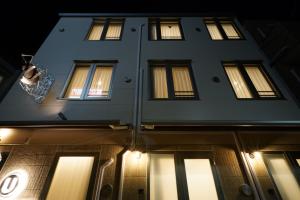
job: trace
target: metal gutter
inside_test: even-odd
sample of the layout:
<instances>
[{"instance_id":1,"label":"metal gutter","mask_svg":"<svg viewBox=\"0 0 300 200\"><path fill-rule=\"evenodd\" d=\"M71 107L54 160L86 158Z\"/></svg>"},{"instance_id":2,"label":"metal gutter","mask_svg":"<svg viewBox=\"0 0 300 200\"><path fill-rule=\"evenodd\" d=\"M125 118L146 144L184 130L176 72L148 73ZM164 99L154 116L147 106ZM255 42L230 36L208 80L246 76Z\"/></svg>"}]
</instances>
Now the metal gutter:
<instances>
[{"instance_id":1,"label":"metal gutter","mask_svg":"<svg viewBox=\"0 0 300 200\"><path fill-rule=\"evenodd\" d=\"M167 126L245 126L243 127L252 126L300 126L300 120L280 121L243 121L223 120L204 120L196 121L198 120L193 120L191 121L183 121L185 122L179 121L145 121L141 123L144 125Z\"/></svg>"},{"instance_id":2,"label":"metal gutter","mask_svg":"<svg viewBox=\"0 0 300 200\"><path fill-rule=\"evenodd\" d=\"M151 12L153 13L58 13L59 17L233 17L237 16L232 13L225 12L211 13L202 12L200 13L167 13L169 12L161 13L155 13Z\"/></svg>"},{"instance_id":3,"label":"metal gutter","mask_svg":"<svg viewBox=\"0 0 300 200\"><path fill-rule=\"evenodd\" d=\"M19 127L23 127L28 128L33 127L31 128L40 127L38 128L45 127L106 127L110 129L108 125L120 125L120 120L105 120L101 121L97 120L64 120L60 121L0 121L0 127L6 128Z\"/></svg>"}]
</instances>

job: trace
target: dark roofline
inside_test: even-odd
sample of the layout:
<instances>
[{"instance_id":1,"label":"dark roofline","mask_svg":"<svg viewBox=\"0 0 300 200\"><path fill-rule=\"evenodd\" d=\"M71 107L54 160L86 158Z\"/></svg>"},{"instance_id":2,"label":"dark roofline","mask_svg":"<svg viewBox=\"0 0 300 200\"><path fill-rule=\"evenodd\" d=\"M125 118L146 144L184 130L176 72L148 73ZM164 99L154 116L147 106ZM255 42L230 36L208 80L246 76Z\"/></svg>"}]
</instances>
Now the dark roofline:
<instances>
[{"instance_id":1,"label":"dark roofline","mask_svg":"<svg viewBox=\"0 0 300 200\"><path fill-rule=\"evenodd\" d=\"M58 15L61 17L236 17L236 15L232 13L225 12L211 13L206 13L203 12L199 13L59 13Z\"/></svg>"}]
</instances>

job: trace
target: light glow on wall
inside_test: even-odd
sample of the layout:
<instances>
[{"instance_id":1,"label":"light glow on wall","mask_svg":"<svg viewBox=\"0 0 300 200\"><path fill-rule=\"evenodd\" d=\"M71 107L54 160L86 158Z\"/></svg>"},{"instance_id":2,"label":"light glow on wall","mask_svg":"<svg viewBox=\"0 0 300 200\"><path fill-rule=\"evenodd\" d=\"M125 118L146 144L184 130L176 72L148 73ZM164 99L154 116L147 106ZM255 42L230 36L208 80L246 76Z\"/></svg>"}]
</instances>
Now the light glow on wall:
<instances>
[{"instance_id":1,"label":"light glow on wall","mask_svg":"<svg viewBox=\"0 0 300 200\"><path fill-rule=\"evenodd\" d=\"M0 142L8 138L12 133L12 129L6 128L1 128L0 131Z\"/></svg>"},{"instance_id":2,"label":"light glow on wall","mask_svg":"<svg viewBox=\"0 0 300 200\"><path fill-rule=\"evenodd\" d=\"M28 182L28 174L25 170L21 169L17 169L17 170L12 171L5 175L3 179L1 180L0 185L0 197L1 199L10 200L14 200L24 191L27 186Z\"/></svg>"}]
</instances>

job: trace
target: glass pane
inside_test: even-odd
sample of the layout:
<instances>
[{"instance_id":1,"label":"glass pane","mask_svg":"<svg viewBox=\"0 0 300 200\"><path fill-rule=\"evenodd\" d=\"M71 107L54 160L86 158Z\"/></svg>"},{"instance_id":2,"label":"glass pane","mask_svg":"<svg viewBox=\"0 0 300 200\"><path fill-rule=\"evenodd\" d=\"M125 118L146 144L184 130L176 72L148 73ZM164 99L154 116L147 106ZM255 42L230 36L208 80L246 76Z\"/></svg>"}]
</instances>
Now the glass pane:
<instances>
[{"instance_id":1,"label":"glass pane","mask_svg":"<svg viewBox=\"0 0 300 200\"><path fill-rule=\"evenodd\" d=\"M160 23L161 33L161 39L182 39L182 38L179 25L178 22L162 22Z\"/></svg>"},{"instance_id":2,"label":"glass pane","mask_svg":"<svg viewBox=\"0 0 300 200\"><path fill-rule=\"evenodd\" d=\"M108 97L109 93L112 75L113 67L111 66L97 66L95 71L91 85L89 91L88 96L91 97Z\"/></svg>"},{"instance_id":3,"label":"glass pane","mask_svg":"<svg viewBox=\"0 0 300 200\"><path fill-rule=\"evenodd\" d=\"M247 86L245 81L242 76L237 66L228 64L225 65L225 70L228 76L235 93L238 98L252 98L252 96Z\"/></svg>"},{"instance_id":4,"label":"glass pane","mask_svg":"<svg viewBox=\"0 0 300 200\"><path fill-rule=\"evenodd\" d=\"M255 87L260 97L274 97L278 96L276 94L269 83L266 78L257 65L245 65L245 69Z\"/></svg>"},{"instance_id":5,"label":"glass pane","mask_svg":"<svg viewBox=\"0 0 300 200\"><path fill-rule=\"evenodd\" d=\"M168 98L168 90L167 83L166 68L164 67L154 67L152 68L153 72L153 76L154 98Z\"/></svg>"},{"instance_id":6,"label":"glass pane","mask_svg":"<svg viewBox=\"0 0 300 200\"><path fill-rule=\"evenodd\" d=\"M94 23L89 35L88 40L100 40L104 25L105 24L99 23Z\"/></svg>"},{"instance_id":7,"label":"glass pane","mask_svg":"<svg viewBox=\"0 0 300 200\"><path fill-rule=\"evenodd\" d=\"M122 25L123 24L119 22L115 22L111 21L108 28L105 39L110 40L119 40L121 35Z\"/></svg>"},{"instance_id":8,"label":"glass pane","mask_svg":"<svg viewBox=\"0 0 300 200\"><path fill-rule=\"evenodd\" d=\"M152 24L150 25L151 31L151 39L153 40L157 40L157 33L156 28L156 24Z\"/></svg>"},{"instance_id":9,"label":"glass pane","mask_svg":"<svg viewBox=\"0 0 300 200\"><path fill-rule=\"evenodd\" d=\"M188 189L189 200L209 199L210 200L218 200L218 197L215 184L211 167L209 159L184 159L185 168L187 181Z\"/></svg>"},{"instance_id":10,"label":"glass pane","mask_svg":"<svg viewBox=\"0 0 300 200\"><path fill-rule=\"evenodd\" d=\"M189 72L189 69L186 67L172 67L172 73L174 88L175 96L178 97L194 97L194 94L191 80Z\"/></svg>"},{"instance_id":11,"label":"glass pane","mask_svg":"<svg viewBox=\"0 0 300 200\"><path fill-rule=\"evenodd\" d=\"M238 33L234 27L234 25L230 23L222 23L221 25L224 31L229 39L240 39L240 37Z\"/></svg>"},{"instance_id":12,"label":"glass pane","mask_svg":"<svg viewBox=\"0 0 300 200\"><path fill-rule=\"evenodd\" d=\"M55 171L47 196L46 200L85 200L88 188L92 170L94 159L94 157L66 157L62 156L64 157L60 157L57 165Z\"/></svg>"},{"instance_id":13,"label":"glass pane","mask_svg":"<svg viewBox=\"0 0 300 200\"><path fill-rule=\"evenodd\" d=\"M217 26L215 25L217 24L212 24L208 23L210 24L206 24L207 27L211 37L213 40L223 40L223 38Z\"/></svg>"},{"instance_id":14,"label":"glass pane","mask_svg":"<svg viewBox=\"0 0 300 200\"><path fill-rule=\"evenodd\" d=\"M176 178L175 173L174 155L170 154L150 154L150 200L174 200L178 199L177 194Z\"/></svg>"},{"instance_id":15,"label":"glass pane","mask_svg":"<svg viewBox=\"0 0 300 200\"><path fill-rule=\"evenodd\" d=\"M82 65L80 66L76 66L72 77L65 95L66 98L80 98L80 97L82 93L85 82L86 81L89 69L89 66L86 66Z\"/></svg>"},{"instance_id":16,"label":"glass pane","mask_svg":"<svg viewBox=\"0 0 300 200\"><path fill-rule=\"evenodd\" d=\"M296 179L283 154L265 154L265 156L266 164L277 187L283 200L298 200L300 196L300 187L298 184Z\"/></svg>"}]
</instances>

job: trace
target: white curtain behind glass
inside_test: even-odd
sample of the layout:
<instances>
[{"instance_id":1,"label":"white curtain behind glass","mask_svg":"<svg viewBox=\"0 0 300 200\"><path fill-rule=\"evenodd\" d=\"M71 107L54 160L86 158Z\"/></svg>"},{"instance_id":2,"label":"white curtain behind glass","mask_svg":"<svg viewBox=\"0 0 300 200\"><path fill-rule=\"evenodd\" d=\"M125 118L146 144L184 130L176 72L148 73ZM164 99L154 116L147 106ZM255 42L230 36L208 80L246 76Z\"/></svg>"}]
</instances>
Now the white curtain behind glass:
<instances>
[{"instance_id":1,"label":"white curtain behind glass","mask_svg":"<svg viewBox=\"0 0 300 200\"><path fill-rule=\"evenodd\" d=\"M68 88L65 94L65 97L68 98L80 98L80 97L82 93L85 82L86 81L89 69L89 66L76 66L74 71L70 82L68 86Z\"/></svg>"},{"instance_id":2,"label":"white curtain behind glass","mask_svg":"<svg viewBox=\"0 0 300 200\"><path fill-rule=\"evenodd\" d=\"M152 68L153 76L154 98L168 98L168 90L167 83L166 68L164 67L154 67Z\"/></svg>"},{"instance_id":3,"label":"white curtain behind glass","mask_svg":"<svg viewBox=\"0 0 300 200\"><path fill-rule=\"evenodd\" d=\"M176 22L162 22L160 23L161 33L161 39L182 39L182 38L178 22L174 23Z\"/></svg>"},{"instance_id":4,"label":"white curtain behind glass","mask_svg":"<svg viewBox=\"0 0 300 200\"><path fill-rule=\"evenodd\" d=\"M269 168L270 172L283 200L299 200L300 194L300 187L298 183L283 154L265 154L266 162L268 168Z\"/></svg>"},{"instance_id":5,"label":"white curtain behind glass","mask_svg":"<svg viewBox=\"0 0 300 200\"><path fill-rule=\"evenodd\" d=\"M174 88L175 96L182 97L189 97L194 96L194 94L191 80L189 72L189 69L186 67L172 67L172 73Z\"/></svg>"},{"instance_id":6,"label":"white curtain behind glass","mask_svg":"<svg viewBox=\"0 0 300 200\"><path fill-rule=\"evenodd\" d=\"M79 157L71 156L73 157L68 157L62 156L64 157L60 157L49 189L46 200L85 200L88 188L94 160L94 157Z\"/></svg>"},{"instance_id":7,"label":"white curtain behind glass","mask_svg":"<svg viewBox=\"0 0 300 200\"><path fill-rule=\"evenodd\" d=\"M103 30L104 25L99 23L95 23L92 28L89 35L88 40L100 40Z\"/></svg>"},{"instance_id":8,"label":"white curtain behind glass","mask_svg":"<svg viewBox=\"0 0 300 200\"><path fill-rule=\"evenodd\" d=\"M177 193L176 179L175 172L174 155L170 154L150 154L150 200L178 200Z\"/></svg>"},{"instance_id":9,"label":"white curtain behind glass","mask_svg":"<svg viewBox=\"0 0 300 200\"><path fill-rule=\"evenodd\" d=\"M223 40L223 38L218 28L215 24L211 24L210 23L206 24L207 27L211 37L213 40Z\"/></svg>"},{"instance_id":10,"label":"white curtain behind glass","mask_svg":"<svg viewBox=\"0 0 300 200\"><path fill-rule=\"evenodd\" d=\"M97 66L95 71L91 85L89 91L88 96L91 97L106 97L109 95L109 91L111 82L113 68L108 66L106 66L100 67L102 66Z\"/></svg>"},{"instance_id":11,"label":"white curtain behind glass","mask_svg":"<svg viewBox=\"0 0 300 200\"><path fill-rule=\"evenodd\" d=\"M240 39L240 37L236 30L235 29L233 25L234 24L226 23L222 23L221 25L224 31L229 39Z\"/></svg>"},{"instance_id":12,"label":"white curtain behind glass","mask_svg":"<svg viewBox=\"0 0 300 200\"><path fill-rule=\"evenodd\" d=\"M247 86L245 81L242 76L238 68L234 65L226 65L225 68L225 70L228 76L232 86L235 92L237 97L240 98L252 98L252 96Z\"/></svg>"},{"instance_id":13,"label":"white curtain behind glass","mask_svg":"<svg viewBox=\"0 0 300 200\"><path fill-rule=\"evenodd\" d=\"M257 66L253 65L245 65L245 69L255 87L258 93L261 97L276 97L276 95L272 88L268 82L265 77Z\"/></svg>"}]
</instances>

